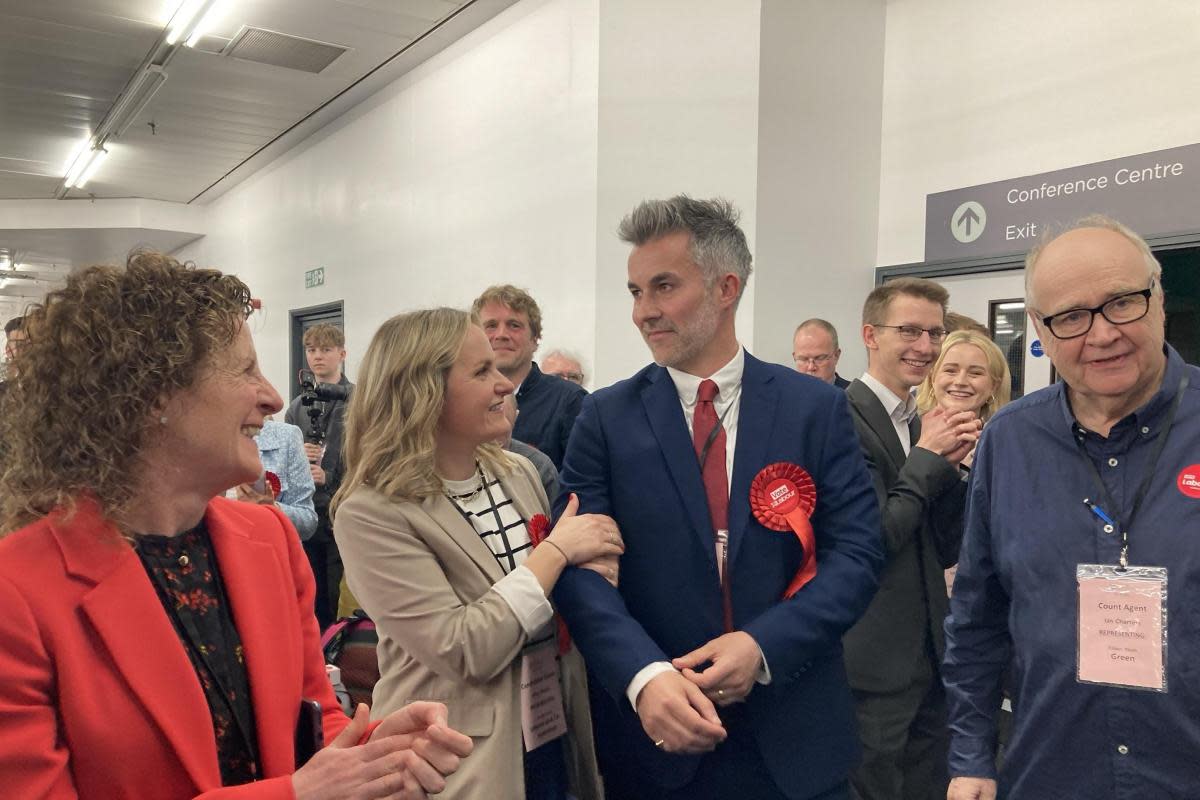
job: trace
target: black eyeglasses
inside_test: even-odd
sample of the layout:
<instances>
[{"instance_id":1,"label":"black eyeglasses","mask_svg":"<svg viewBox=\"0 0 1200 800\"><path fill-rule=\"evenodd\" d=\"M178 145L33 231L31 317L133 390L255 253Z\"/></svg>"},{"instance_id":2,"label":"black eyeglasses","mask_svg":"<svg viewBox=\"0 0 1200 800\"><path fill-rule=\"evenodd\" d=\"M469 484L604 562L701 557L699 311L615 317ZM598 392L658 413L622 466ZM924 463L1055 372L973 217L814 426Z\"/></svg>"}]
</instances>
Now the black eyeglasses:
<instances>
[{"instance_id":1,"label":"black eyeglasses","mask_svg":"<svg viewBox=\"0 0 1200 800\"><path fill-rule=\"evenodd\" d=\"M880 328L891 328L897 330L901 338L906 341L914 342L921 338L921 334L928 334L931 343L937 344L945 338L948 332L943 328L938 327L926 329L910 325L891 325L873 324L873 327Z\"/></svg>"},{"instance_id":2,"label":"black eyeglasses","mask_svg":"<svg viewBox=\"0 0 1200 800\"><path fill-rule=\"evenodd\" d=\"M1154 284L1152 279L1150 286L1144 290L1119 295L1096 307L1071 309L1048 316L1042 317L1042 322L1057 339L1073 339L1087 334L1093 326L1095 315L1099 312L1110 324L1123 325L1136 321L1147 315Z\"/></svg>"}]
</instances>

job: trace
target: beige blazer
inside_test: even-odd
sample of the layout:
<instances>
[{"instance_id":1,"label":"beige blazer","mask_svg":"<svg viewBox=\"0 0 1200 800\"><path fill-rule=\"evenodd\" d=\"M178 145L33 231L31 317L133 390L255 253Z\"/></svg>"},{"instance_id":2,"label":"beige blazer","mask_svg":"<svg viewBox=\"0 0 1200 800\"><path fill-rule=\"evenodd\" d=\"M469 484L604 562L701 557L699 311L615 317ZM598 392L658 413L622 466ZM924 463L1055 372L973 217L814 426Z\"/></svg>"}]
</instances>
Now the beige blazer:
<instances>
[{"instance_id":1,"label":"beige blazer","mask_svg":"<svg viewBox=\"0 0 1200 800\"><path fill-rule=\"evenodd\" d=\"M490 549L447 498L441 495L416 502L395 501L366 486L355 490L337 509L334 530L348 585L378 627L380 678L373 693L372 718L379 718L415 700L436 700L448 705L450 726L474 738L475 750L448 779L444 797L454 800L519 800L524 797L523 758L519 684L521 653L527 635L506 601L492 588L505 574ZM568 722L567 767L573 793L582 800L603 798L594 752L584 666L575 648L560 660ZM548 514L548 502L533 465L522 457L508 454L519 466L500 482L524 520L538 513Z\"/></svg>"}]
</instances>

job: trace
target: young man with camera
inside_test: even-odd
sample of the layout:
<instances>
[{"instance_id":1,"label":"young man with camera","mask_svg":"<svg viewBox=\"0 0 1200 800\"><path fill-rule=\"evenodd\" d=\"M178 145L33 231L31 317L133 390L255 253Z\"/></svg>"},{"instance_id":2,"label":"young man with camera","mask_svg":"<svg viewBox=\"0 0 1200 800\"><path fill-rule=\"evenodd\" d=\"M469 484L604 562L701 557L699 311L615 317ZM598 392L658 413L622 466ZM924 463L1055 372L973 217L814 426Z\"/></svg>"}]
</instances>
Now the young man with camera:
<instances>
[{"instance_id":1,"label":"young man with camera","mask_svg":"<svg viewBox=\"0 0 1200 800\"><path fill-rule=\"evenodd\" d=\"M322 629L334 622L343 570L341 559L334 538L328 512L329 504L339 485L342 471L341 454L343 420L349 392L353 387L343 373L346 352L343 330L331 324L321 323L306 329L303 339L306 360L311 377L302 374L302 393L290 403L284 421L299 426L304 434L304 446L316 489L313 500L318 516L317 532L303 544L317 584L315 612Z\"/></svg>"}]
</instances>

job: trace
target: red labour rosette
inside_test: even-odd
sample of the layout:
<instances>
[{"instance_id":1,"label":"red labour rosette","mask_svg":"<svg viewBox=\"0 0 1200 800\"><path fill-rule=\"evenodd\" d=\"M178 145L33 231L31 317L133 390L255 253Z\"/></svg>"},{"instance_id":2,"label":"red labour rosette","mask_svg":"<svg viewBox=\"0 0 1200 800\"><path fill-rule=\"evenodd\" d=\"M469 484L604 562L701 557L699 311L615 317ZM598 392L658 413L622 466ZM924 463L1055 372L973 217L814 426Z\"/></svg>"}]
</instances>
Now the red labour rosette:
<instances>
[{"instance_id":1,"label":"red labour rosette","mask_svg":"<svg viewBox=\"0 0 1200 800\"><path fill-rule=\"evenodd\" d=\"M532 546L536 547L548 536L549 520L545 515L540 513L532 516L526 524ZM557 615L557 635L558 647L560 655L565 655L570 649L570 636L562 617Z\"/></svg>"},{"instance_id":2,"label":"red labour rosette","mask_svg":"<svg viewBox=\"0 0 1200 800\"><path fill-rule=\"evenodd\" d=\"M755 476L750 488L750 506L755 517L764 527L783 532L790 530L798 537L803 549L802 565L785 591L784 598L790 598L816 575L815 536L809 519L816 505L817 497L815 484L808 472L798 465L787 462L776 462L765 467Z\"/></svg>"},{"instance_id":3,"label":"red labour rosette","mask_svg":"<svg viewBox=\"0 0 1200 800\"><path fill-rule=\"evenodd\" d=\"M272 499L277 499L281 491L281 481L277 474L270 471L264 471L264 481L271 493Z\"/></svg>"},{"instance_id":4,"label":"red labour rosette","mask_svg":"<svg viewBox=\"0 0 1200 800\"><path fill-rule=\"evenodd\" d=\"M527 524L527 528L531 539L531 543L535 546L539 544L545 538L549 524L547 517L543 514L536 514L530 518Z\"/></svg>"}]
</instances>

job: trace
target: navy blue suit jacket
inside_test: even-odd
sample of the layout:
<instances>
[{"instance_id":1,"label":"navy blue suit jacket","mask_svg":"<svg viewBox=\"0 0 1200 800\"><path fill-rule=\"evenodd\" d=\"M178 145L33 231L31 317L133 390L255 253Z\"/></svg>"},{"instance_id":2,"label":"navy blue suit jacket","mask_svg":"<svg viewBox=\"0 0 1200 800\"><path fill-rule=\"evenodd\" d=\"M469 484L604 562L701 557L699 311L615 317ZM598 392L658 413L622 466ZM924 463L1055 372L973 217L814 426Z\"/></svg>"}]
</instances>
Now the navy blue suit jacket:
<instances>
[{"instance_id":1,"label":"navy blue suit jacket","mask_svg":"<svg viewBox=\"0 0 1200 800\"><path fill-rule=\"evenodd\" d=\"M841 636L863 614L875 591L884 556L877 501L842 390L787 368L764 363L746 354L729 504L730 566L734 628L749 633L761 647L773 680L750 691L746 710L759 747L776 783L791 797L803 798L843 781L860 754L851 699L841 658ZM586 397L570 440L562 473L561 508L569 491L580 496L580 512L610 514L619 525L627 549L621 560L619 591L594 572L572 568L563 573L554 596L593 674L618 702L620 737L634 752L643 771L658 785L674 789L690 781L700 758L663 753L652 745L624 694L631 679L646 665L680 656L723 634L721 599L711 525L699 465L674 383L665 369L651 364L632 377ZM802 562L802 549L794 533L769 530L754 519L749 506L750 482L763 467L781 461L797 464L813 475L819 497L812 520L817 542L817 576L789 601L780 598Z\"/></svg>"}]
</instances>

